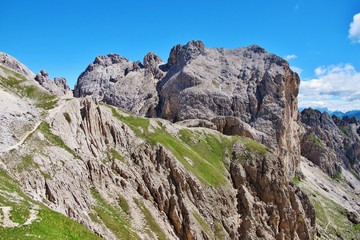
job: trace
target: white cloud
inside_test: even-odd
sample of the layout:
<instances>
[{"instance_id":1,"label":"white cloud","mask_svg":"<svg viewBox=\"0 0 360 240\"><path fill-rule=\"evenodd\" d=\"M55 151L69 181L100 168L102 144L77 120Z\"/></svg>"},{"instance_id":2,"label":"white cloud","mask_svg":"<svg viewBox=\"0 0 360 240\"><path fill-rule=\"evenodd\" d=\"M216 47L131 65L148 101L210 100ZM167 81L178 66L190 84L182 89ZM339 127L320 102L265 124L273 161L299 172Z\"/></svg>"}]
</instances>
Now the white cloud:
<instances>
[{"instance_id":1,"label":"white cloud","mask_svg":"<svg viewBox=\"0 0 360 240\"><path fill-rule=\"evenodd\" d=\"M359 13L353 16L353 22L350 23L349 36L350 39L354 42L360 43L360 13Z\"/></svg>"},{"instance_id":2,"label":"white cloud","mask_svg":"<svg viewBox=\"0 0 360 240\"><path fill-rule=\"evenodd\" d=\"M289 55L288 54L285 58L286 60L290 60L298 58L297 57L297 56L293 54Z\"/></svg>"},{"instance_id":3,"label":"white cloud","mask_svg":"<svg viewBox=\"0 0 360 240\"><path fill-rule=\"evenodd\" d=\"M300 87L299 102L299 107L327 107L331 110L337 110L346 111L356 109L360 109L360 72L357 72L353 66L349 64L342 65L335 65L324 67L325 66L319 67L314 70L316 77L317 78L306 81L301 81Z\"/></svg>"}]
</instances>

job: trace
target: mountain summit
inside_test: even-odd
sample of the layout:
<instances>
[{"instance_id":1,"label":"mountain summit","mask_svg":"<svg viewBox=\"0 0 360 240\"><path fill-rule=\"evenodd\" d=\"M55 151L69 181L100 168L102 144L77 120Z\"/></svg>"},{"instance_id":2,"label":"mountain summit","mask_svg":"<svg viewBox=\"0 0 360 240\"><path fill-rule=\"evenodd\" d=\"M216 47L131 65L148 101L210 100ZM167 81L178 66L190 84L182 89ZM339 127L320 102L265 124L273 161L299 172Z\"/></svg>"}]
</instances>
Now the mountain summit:
<instances>
[{"instance_id":1,"label":"mountain summit","mask_svg":"<svg viewBox=\"0 0 360 240\"><path fill-rule=\"evenodd\" d=\"M125 58L112 54L97 57L80 76L74 89L75 97L90 95L106 103L120 107L136 115L164 118L173 122L178 122L191 119L191 125L207 126L216 129L225 134L245 136L257 140L275 151L284 158L289 171L294 174L300 158L299 141L296 134L297 128L297 97L300 79L297 74L291 71L287 62L281 58L267 52L262 48L256 45L232 50L217 48L208 48L200 41L191 41L185 45L177 45L171 49L167 63L162 63L161 59L153 53L151 59L157 59L149 64L149 53L144 59L144 63L136 62L131 62Z\"/></svg>"}]
</instances>

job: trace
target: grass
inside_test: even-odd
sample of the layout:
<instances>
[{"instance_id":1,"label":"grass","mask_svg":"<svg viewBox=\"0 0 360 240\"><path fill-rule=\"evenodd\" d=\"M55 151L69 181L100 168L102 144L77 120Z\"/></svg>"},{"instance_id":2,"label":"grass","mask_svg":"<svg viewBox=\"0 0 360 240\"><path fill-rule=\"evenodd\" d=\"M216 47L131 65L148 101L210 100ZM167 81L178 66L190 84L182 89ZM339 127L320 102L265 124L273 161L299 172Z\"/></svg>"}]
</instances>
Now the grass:
<instances>
[{"instance_id":1,"label":"grass","mask_svg":"<svg viewBox=\"0 0 360 240\"><path fill-rule=\"evenodd\" d=\"M320 138L319 138L313 133L312 133L308 135L307 138L308 140L316 145L321 148L324 148L325 147L323 143Z\"/></svg>"},{"instance_id":2,"label":"grass","mask_svg":"<svg viewBox=\"0 0 360 240\"><path fill-rule=\"evenodd\" d=\"M342 126L338 126L338 129L347 136L349 137L353 137L353 134L351 130L347 128Z\"/></svg>"},{"instance_id":3,"label":"grass","mask_svg":"<svg viewBox=\"0 0 360 240\"><path fill-rule=\"evenodd\" d=\"M112 158L120 161L124 163L125 164L127 164L123 156L114 149L112 148L110 151L111 156Z\"/></svg>"},{"instance_id":4,"label":"grass","mask_svg":"<svg viewBox=\"0 0 360 240\"><path fill-rule=\"evenodd\" d=\"M130 207L125 198L124 197L120 197L118 203L120 207L123 211L125 213L128 215L130 214Z\"/></svg>"},{"instance_id":5,"label":"grass","mask_svg":"<svg viewBox=\"0 0 360 240\"><path fill-rule=\"evenodd\" d=\"M217 187L221 185L226 185L227 181L225 174L226 170L223 163L224 152L223 150L219 151L219 142L216 144L211 144L207 141L217 141L210 135L196 143L192 141L184 139L184 132L180 132L180 139L171 135L163 129L160 129L150 136L151 141L159 143L171 151L174 156L180 161L185 168L193 173L198 179L207 184L214 187Z\"/></svg>"},{"instance_id":6,"label":"grass","mask_svg":"<svg viewBox=\"0 0 360 240\"><path fill-rule=\"evenodd\" d=\"M302 188L309 196L310 200L314 207L316 215L316 224L322 228L318 229L322 239L338 239L337 235L342 237L342 239L360 239L360 225L355 225L351 223L348 219L346 215L346 210L340 205L323 195L316 191L306 189Z\"/></svg>"},{"instance_id":7,"label":"grass","mask_svg":"<svg viewBox=\"0 0 360 240\"><path fill-rule=\"evenodd\" d=\"M8 228L0 227L0 233L1 239L15 240L20 239L47 239L55 240L68 239L72 240L74 239L95 240L100 238L85 227L61 214L53 211L29 199L18 187L18 183L11 178L4 170L0 169L0 206L8 206L12 208L11 215L11 220L20 224L20 226L13 228ZM29 217L29 207L36 204L39 208L38 219L27 226L21 226Z\"/></svg>"},{"instance_id":8,"label":"grass","mask_svg":"<svg viewBox=\"0 0 360 240\"><path fill-rule=\"evenodd\" d=\"M8 75L12 75L16 77L17 78L21 79L26 80L23 75L19 73L14 71L2 66L0 66L1 69Z\"/></svg>"},{"instance_id":9,"label":"grass","mask_svg":"<svg viewBox=\"0 0 360 240\"><path fill-rule=\"evenodd\" d=\"M97 203L93 208L96 214L110 231L119 239L130 239L128 240L136 239L140 239L138 235L131 228L130 223L127 218L125 213L113 206L106 202L101 196L95 189L91 189L92 195L97 202Z\"/></svg>"},{"instance_id":10,"label":"grass","mask_svg":"<svg viewBox=\"0 0 360 240\"><path fill-rule=\"evenodd\" d=\"M30 155L26 155L22 157L22 161L18 164L17 163L16 170L19 172L28 171L32 169L38 169L39 167L33 160L31 156Z\"/></svg>"},{"instance_id":11,"label":"grass","mask_svg":"<svg viewBox=\"0 0 360 240\"><path fill-rule=\"evenodd\" d=\"M248 151L253 152L255 152L262 155L266 154L268 151L267 147L266 147L258 142L249 138L240 138L240 141L245 144L246 147Z\"/></svg>"},{"instance_id":12,"label":"grass","mask_svg":"<svg viewBox=\"0 0 360 240\"><path fill-rule=\"evenodd\" d=\"M113 107L109 106L112 112L113 116L130 127L138 137L145 139L150 145L155 145L159 143L172 152L176 159L181 162L184 167L195 175L200 181L213 187L217 187L226 185L228 181L226 177L226 169L223 162L226 152L230 152L235 141L240 141L245 144L247 150L261 154L267 153L267 148L261 144L253 140L246 138L224 136L219 133L210 133L196 132L185 129L180 130L178 137L170 134L165 130L160 121L158 121L158 127L151 131L149 131L150 123L150 119L130 115L126 116L122 115Z\"/></svg>"},{"instance_id":13,"label":"grass","mask_svg":"<svg viewBox=\"0 0 360 240\"><path fill-rule=\"evenodd\" d=\"M41 208L39 211L39 216L40 221L34 221L31 225L27 226L23 226L14 228L4 228L0 227L0 234L3 239L13 240L22 239L47 239L56 240L69 239L73 240L78 239L91 240L102 239L91 232L84 226L72 220L61 214L45 208Z\"/></svg>"},{"instance_id":14,"label":"grass","mask_svg":"<svg viewBox=\"0 0 360 240\"><path fill-rule=\"evenodd\" d=\"M360 232L360 224L356 224L354 227L356 230Z\"/></svg>"},{"instance_id":15,"label":"grass","mask_svg":"<svg viewBox=\"0 0 360 240\"><path fill-rule=\"evenodd\" d=\"M225 239L226 235L225 234L224 229L221 222L218 220L214 220L214 224L215 236L216 239Z\"/></svg>"},{"instance_id":16,"label":"grass","mask_svg":"<svg viewBox=\"0 0 360 240\"><path fill-rule=\"evenodd\" d=\"M38 129L43 133L47 141L54 145L64 149L71 154L76 158L79 158L79 156L70 148L66 145L60 137L56 135L51 132L49 124L45 122L42 122L39 127Z\"/></svg>"},{"instance_id":17,"label":"grass","mask_svg":"<svg viewBox=\"0 0 360 240\"><path fill-rule=\"evenodd\" d=\"M112 115L119 120L123 122L129 126L134 132L137 136L141 136L148 133L148 129L150 121L149 119L135 116L130 115L128 116L124 116L118 113L118 112L115 107L110 107L112 111Z\"/></svg>"},{"instance_id":18,"label":"grass","mask_svg":"<svg viewBox=\"0 0 360 240\"><path fill-rule=\"evenodd\" d=\"M24 223L29 216L29 208L30 204L23 199L26 197L19 189L16 184L8 175L3 169L0 169L0 206L8 206L12 208L10 219L15 222L20 224ZM0 226L0 234L2 228Z\"/></svg>"},{"instance_id":19,"label":"grass","mask_svg":"<svg viewBox=\"0 0 360 240\"><path fill-rule=\"evenodd\" d=\"M7 89L15 93L21 97L25 97L31 99L35 101L35 106L47 110L56 107L57 101L56 96L49 93L34 85L30 85L26 84L27 80L25 77L18 73L4 67L0 65L0 68L9 76L6 78L0 76L0 85Z\"/></svg>"},{"instance_id":20,"label":"grass","mask_svg":"<svg viewBox=\"0 0 360 240\"><path fill-rule=\"evenodd\" d=\"M294 183L297 185L301 183L300 179L297 177L293 177L292 182L293 180L293 184Z\"/></svg>"},{"instance_id":21,"label":"grass","mask_svg":"<svg viewBox=\"0 0 360 240\"><path fill-rule=\"evenodd\" d=\"M342 179L342 175L341 171L338 171L333 177L332 175L332 179L335 180L341 180Z\"/></svg>"},{"instance_id":22,"label":"grass","mask_svg":"<svg viewBox=\"0 0 360 240\"><path fill-rule=\"evenodd\" d=\"M203 182L215 187L226 184L227 180L225 176L225 168L222 161L224 156L224 147L215 137L210 135L197 144L192 142L188 138L194 137L191 132L182 131L180 138L170 135L161 125L153 131L149 132L150 121L149 119L132 116L123 116L119 114L115 108L111 107L113 116L126 124L134 131L136 135L146 140L149 144L153 145L159 143L172 152L173 155L183 164L186 169L190 171Z\"/></svg>"},{"instance_id":23,"label":"grass","mask_svg":"<svg viewBox=\"0 0 360 240\"><path fill-rule=\"evenodd\" d=\"M150 233L152 232L156 234L158 240L165 240L167 239L165 234L161 228L156 222L151 213L145 206L142 202L136 199L134 199L135 202L142 212L145 218L147 226L150 228L151 232L148 231L148 235L151 236L152 234Z\"/></svg>"},{"instance_id":24,"label":"grass","mask_svg":"<svg viewBox=\"0 0 360 240\"><path fill-rule=\"evenodd\" d=\"M207 223L203 218L197 211L193 210L192 213L197 222L199 223L202 228L203 231L209 236L211 236L213 235L211 230L208 224ZM213 239L212 237L210 238Z\"/></svg>"}]
</instances>

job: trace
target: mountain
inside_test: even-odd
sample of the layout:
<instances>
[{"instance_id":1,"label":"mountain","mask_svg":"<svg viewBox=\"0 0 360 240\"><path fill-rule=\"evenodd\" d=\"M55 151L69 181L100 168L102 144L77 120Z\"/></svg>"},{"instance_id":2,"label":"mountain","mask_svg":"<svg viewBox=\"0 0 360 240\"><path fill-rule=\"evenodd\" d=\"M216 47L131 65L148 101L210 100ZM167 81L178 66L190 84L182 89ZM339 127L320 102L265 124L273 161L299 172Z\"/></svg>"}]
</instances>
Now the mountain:
<instances>
[{"instance_id":1,"label":"mountain","mask_svg":"<svg viewBox=\"0 0 360 240\"><path fill-rule=\"evenodd\" d=\"M317 108L315 109L321 112L327 112L330 116L334 115L339 118L348 117L354 117L358 120L360 120L360 110L355 110L344 112L346 113L336 110L338 111L332 111L327 108ZM307 108L299 108L299 111L302 112L302 111Z\"/></svg>"},{"instance_id":2,"label":"mountain","mask_svg":"<svg viewBox=\"0 0 360 240\"><path fill-rule=\"evenodd\" d=\"M360 110L351 110L353 111L349 111L345 113L338 111L336 111L332 114L340 118L347 117L345 116L352 118L350 117L354 117L358 120L360 120Z\"/></svg>"},{"instance_id":3,"label":"mountain","mask_svg":"<svg viewBox=\"0 0 360 240\"><path fill-rule=\"evenodd\" d=\"M360 137L358 129L360 129L360 121L346 117L342 119L338 118L334 114L331 118L327 112L321 113L320 111L311 109L306 109L301 112L301 121L304 127L304 133L302 137L302 155L313 162L320 167L331 176L333 177L341 172L341 166L346 166L354 171L358 175L360 175L360 170L359 166L360 158Z\"/></svg>"},{"instance_id":4,"label":"mountain","mask_svg":"<svg viewBox=\"0 0 360 240\"><path fill-rule=\"evenodd\" d=\"M137 115L163 118L175 122L191 119L194 127L194 121L198 121L200 125L207 125L225 134L231 135L235 134L252 138L266 145L283 158L289 171L294 174L300 156L299 141L297 134L297 95L300 81L298 75L290 70L289 65L285 60L267 52L259 46L253 46L231 50L206 48L201 41L191 41L185 45L177 45L171 49L167 63L163 64L159 57L151 53L144 57L144 64L137 62L132 62L120 56L112 54L97 57L80 76L74 89L75 97L81 97L90 95L106 103L117 106Z\"/></svg>"},{"instance_id":5,"label":"mountain","mask_svg":"<svg viewBox=\"0 0 360 240\"><path fill-rule=\"evenodd\" d=\"M315 109L323 113L323 112L327 112L328 114L332 116L333 115L339 118L348 117L354 117L358 120L360 120L360 110L354 110L345 112L345 113L341 111L335 110L337 111L332 111L327 108L313 108ZM297 109L301 112L307 108L304 107L300 107Z\"/></svg>"},{"instance_id":6,"label":"mountain","mask_svg":"<svg viewBox=\"0 0 360 240\"><path fill-rule=\"evenodd\" d=\"M354 111L349 111L345 113L345 116L352 117L354 117L358 119L359 121L360 119L360 110L352 110Z\"/></svg>"},{"instance_id":7,"label":"mountain","mask_svg":"<svg viewBox=\"0 0 360 240\"><path fill-rule=\"evenodd\" d=\"M167 63L153 53L146 54L143 62L132 62L116 54L97 57L79 77L73 98L64 80L50 80L44 70L37 75L25 73L24 66L12 57L12 64L0 64L0 114L2 133L0 137L0 212L3 217L0 221L0 235L7 239L20 239L25 236L31 239L235 239L303 239L359 238L358 222L360 184L356 178L358 161L334 159L336 180L330 177L332 169L317 163L316 154L305 155L303 143L312 126L319 125L319 139L326 132L317 115L306 121L297 113L298 75L291 71L287 62L256 45L232 50L206 48L201 41L192 41L185 45L178 45L171 49ZM352 133L357 123L337 123ZM350 153L356 155L356 145ZM349 138L353 145L357 138ZM340 140L348 141L341 135Z\"/></svg>"}]
</instances>

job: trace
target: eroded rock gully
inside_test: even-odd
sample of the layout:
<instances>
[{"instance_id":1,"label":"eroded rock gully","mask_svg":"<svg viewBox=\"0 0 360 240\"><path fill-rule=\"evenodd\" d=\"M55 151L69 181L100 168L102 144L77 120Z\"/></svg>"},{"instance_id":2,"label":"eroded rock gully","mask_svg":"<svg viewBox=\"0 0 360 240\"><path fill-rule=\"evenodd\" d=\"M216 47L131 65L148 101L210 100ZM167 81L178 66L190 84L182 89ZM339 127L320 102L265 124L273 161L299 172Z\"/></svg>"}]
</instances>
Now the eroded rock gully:
<instances>
[{"instance_id":1,"label":"eroded rock gully","mask_svg":"<svg viewBox=\"0 0 360 240\"><path fill-rule=\"evenodd\" d=\"M134 198L146 202L153 215L157 216L156 221L163 226L169 236L182 239L211 239L216 228L221 237L231 239L311 239L314 235L315 228L314 221L314 212L306 196L295 186L291 185L284 171L285 167L281 159L269 153L262 155L246 149L245 145L238 142L234 147L227 176L229 182L224 186L217 188L210 187L200 181L192 174L174 157L170 151L160 145L152 146L145 144L124 124L113 119L108 108L100 106L94 101L88 98L83 100L77 105L75 99L73 104L78 106L79 128L83 134L77 133L76 141L86 139L87 144L76 151L82 158L81 164L86 169L87 185L93 186L109 203L114 202L120 197L126 197L130 205ZM109 237L106 232L84 217L81 213L91 211L91 203L79 208L79 199L91 199L88 189L79 194L78 190L70 196L73 200L69 201L65 197L68 190L63 186L48 184L49 191L57 193L56 202L57 207L63 202L66 207L66 214L85 224L105 238ZM106 151L110 146L116 149L124 155L126 164L114 159L107 163L102 162ZM196 213L200 215L209 227L210 231L205 229L198 221ZM130 215L141 214L133 203ZM55 121L52 128L57 129ZM82 184L73 181L73 185ZM48 201L53 202L52 196Z\"/></svg>"}]
</instances>

